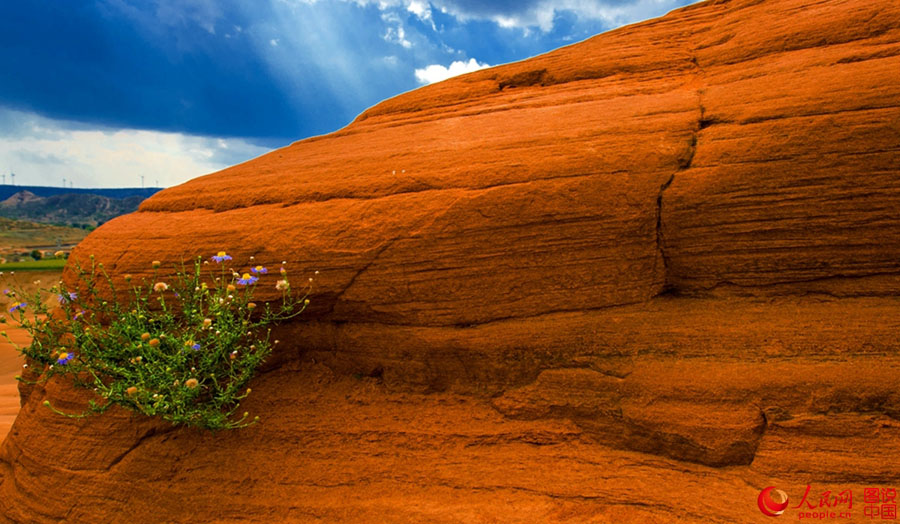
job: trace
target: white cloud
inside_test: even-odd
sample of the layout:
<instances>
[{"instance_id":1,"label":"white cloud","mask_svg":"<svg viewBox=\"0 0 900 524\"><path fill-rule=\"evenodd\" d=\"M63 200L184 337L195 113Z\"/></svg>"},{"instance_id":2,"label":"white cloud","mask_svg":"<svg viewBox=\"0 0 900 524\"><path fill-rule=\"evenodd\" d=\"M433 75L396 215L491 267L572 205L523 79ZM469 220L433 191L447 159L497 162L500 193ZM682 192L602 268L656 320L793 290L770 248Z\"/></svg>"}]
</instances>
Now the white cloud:
<instances>
[{"instance_id":1,"label":"white cloud","mask_svg":"<svg viewBox=\"0 0 900 524\"><path fill-rule=\"evenodd\" d=\"M278 39L270 39L269 43L271 47L276 47L280 44L279 43Z\"/></svg>"},{"instance_id":2,"label":"white cloud","mask_svg":"<svg viewBox=\"0 0 900 524\"><path fill-rule=\"evenodd\" d=\"M393 12L383 12L380 18L385 22L393 25L387 28L383 38L386 42L398 44L407 49L412 48L412 43L406 39L406 34L401 20L398 14ZM387 8L379 7L383 10Z\"/></svg>"},{"instance_id":3,"label":"white cloud","mask_svg":"<svg viewBox=\"0 0 900 524\"><path fill-rule=\"evenodd\" d=\"M408 11L414 14L419 18L425 20L430 19L431 17L430 7L429 4L421 2L422 1L412 0L406 7Z\"/></svg>"},{"instance_id":4,"label":"white cloud","mask_svg":"<svg viewBox=\"0 0 900 524\"><path fill-rule=\"evenodd\" d=\"M452 77L490 67L490 65L478 63L473 57L468 62L458 61L452 62L449 67L438 64L433 64L421 69L416 69L415 74L416 80L422 84L428 84L438 82Z\"/></svg>"},{"instance_id":5,"label":"white cloud","mask_svg":"<svg viewBox=\"0 0 900 524\"><path fill-rule=\"evenodd\" d=\"M53 120L28 113L0 108L0 122L7 124L0 131L0 173L16 172L16 185L60 185L63 178L74 183L75 187L135 187L141 184L141 175L145 176L146 184L175 185L196 177L223 169L228 166L263 154L270 149L251 144L241 139L197 136L163 132L128 129L121 130L73 128L73 123Z\"/></svg>"},{"instance_id":6,"label":"white cloud","mask_svg":"<svg viewBox=\"0 0 900 524\"><path fill-rule=\"evenodd\" d=\"M505 29L525 29L536 27L545 32L552 30L556 12L571 11L581 19L610 21L607 8L611 2L600 0L539 0L523 1L516 4L495 6L488 2L481 4L469 2L460 2L453 0L435 0L436 3L440 3L442 11L463 22L474 20L488 20ZM653 2L658 0L647 0Z\"/></svg>"},{"instance_id":7,"label":"white cloud","mask_svg":"<svg viewBox=\"0 0 900 524\"><path fill-rule=\"evenodd\" d=\"M398 25L399 26L387 28L385 35L383 37L385 41L392 43L398 44L407 49L412 48L412 43L406 39L405 30L403 27Z\"/></svg>"},{"instance_id":8,"label":"white cloud","mask_svg":"<svg viewBox=\"0 0 900 524\"><path fill-rule=\"evenodd\" d=\"M537 28L544 32L552 31L557 14L565 12L573 13L582 21L599 21L608 27L615 27L661 15L673 9L699 0L521 0L515 3L476 2L469 0L431 0L431 4L462 22L473 20L489 20L505 28L516 28L520 29Z\"/></svg>"},{"instance_id":9,"label":"white cloud","mask_svg":"<svg viewBox=\"0 0 900 524\"><path fill-rule=\"evenodd\" d=\"M432 30L437 31L437 28L432 17L431 8L431 4L428 2L423 2L419 0L411 0L406 7L407 11L415 15L420 20L427 23L431 26Z\"/></svg>"},{"instance_id":10,"label":"white cloud","mask_svg":"<svg viewBox=\"0 0 900 524\"><path fill-rule=\"evenodd\" d=\"M361 6L374 5L383 12L393 12L405 10L423 20L432 23L431 10L436 9L442 13L451 15L461 22L473 20L485 20L493 22L501 27L521 29L538 28L544 32L552 31L556 14L567 11L573 13L580 19L590 21L601 21L610 28L660 15L685 4L684 0L523 0L516 2L501 2L460 0L331 0L349 2ZM291 0L296 2L310 4L318 0Z\"/></svg>"},{"instance_id":11,"label":"white cloud","mask_svg":"<svg viewBox=\"0 0 900 524\"><path fill-rule=\"evenodd\" d=\"M215 0L156 0L156 16L159 21L167 25L174 26L185 24L189 22L197 25L211 34L215 34L215 24L223 18L222 10Z\"/></svg>"}]
</instances>

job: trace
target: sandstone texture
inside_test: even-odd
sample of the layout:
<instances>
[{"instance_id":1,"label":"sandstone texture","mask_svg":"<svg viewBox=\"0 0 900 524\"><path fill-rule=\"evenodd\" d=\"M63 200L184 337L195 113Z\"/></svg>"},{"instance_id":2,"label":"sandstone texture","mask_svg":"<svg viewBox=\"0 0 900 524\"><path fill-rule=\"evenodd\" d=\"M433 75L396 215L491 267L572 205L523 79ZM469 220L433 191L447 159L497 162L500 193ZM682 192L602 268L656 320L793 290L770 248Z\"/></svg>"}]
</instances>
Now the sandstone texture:
<instances>
[{"instance_id":1,"label":"sandstone texture","mask_svg":"<svg viewBox=\"0 0 900 524\"><path fill-rule=\"evenodd\" d=\"M84 422L61 418L41 407L44 398L76 410L87 398L59 383L24 393L22 411L0 449L0 521L17 522L554 522L764 522L755 497L768 485L787 491L793 509L809 484L814 495L851 489L857 498L850 522L863 522L863 487L900 488L900 7L894 0L710 0L522 62L483 70L398 96L369 109L347 127L158 193L132 214L110 221L78 245L76 258L92 254L118 274L148 275L151 259L170 265L227 249L239 271L253 262L277 268L283 259L295 279L318 274L310 311L300 321L278 328L282 345L255 382L246 408L264 418L259 426L220 435L173 428L120 411ZM274 277L259 296L275 298Z\"/></svg>"}]
</instances>

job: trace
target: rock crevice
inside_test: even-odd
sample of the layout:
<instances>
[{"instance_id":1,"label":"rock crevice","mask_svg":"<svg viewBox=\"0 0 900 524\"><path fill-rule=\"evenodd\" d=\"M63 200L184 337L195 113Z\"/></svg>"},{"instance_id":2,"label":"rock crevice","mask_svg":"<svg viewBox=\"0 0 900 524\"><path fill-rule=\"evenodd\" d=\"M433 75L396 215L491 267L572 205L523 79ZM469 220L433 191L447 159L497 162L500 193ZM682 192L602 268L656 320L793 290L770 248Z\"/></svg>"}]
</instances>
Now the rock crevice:
<instances>
[{"instance_id":1,"label":"rock crevice","mask_svg":"<svg viewBox=\"0 0 900 524\"><path fill-rule=\"evenodd\" d=\"M149 260L171 267L182 260L228 250L236 270L255 264L286 267L293 283L318 273L304 318L278 328L279 346L243 408L262 416L261 425L222 435L152 429L118 411L83 421L64 420L41 408L44 399L78 408L80 397L52 382L23 396L23 410L0 450L0 521L111 521L125 513L136 522L186 522L185 505L220 522L305 521L313 514L330 521L470 521L473 514L501 522L513 521L497 509L501 499L535 521L678 522L757 522L754 499L765 485L851 488L900 481L894 463L900 452L900 341L900 150L897 145L899 115L900 5L891 0L812 2L801 0L701 2L657 20L619 29L536 58L451 79L384 101L339 132L302 142L154 195L137 212L104 224L84 240L72 257L85 263L91 254L119 275L150 276ZM273 272L257 288L259 302L278 299ZM696 500L697 486L704 488L703 515L684 514L684 500ZM622 486L643 485L639 496Z\"/></svg>"}]
</instances>

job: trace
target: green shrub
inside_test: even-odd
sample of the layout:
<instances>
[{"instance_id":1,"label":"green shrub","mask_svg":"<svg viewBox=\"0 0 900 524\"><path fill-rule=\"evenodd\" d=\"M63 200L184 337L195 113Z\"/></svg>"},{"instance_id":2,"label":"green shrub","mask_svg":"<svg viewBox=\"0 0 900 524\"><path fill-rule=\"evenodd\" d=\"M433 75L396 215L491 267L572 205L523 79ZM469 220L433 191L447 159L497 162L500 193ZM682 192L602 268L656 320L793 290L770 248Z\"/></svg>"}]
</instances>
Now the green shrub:
<instances>
[{"instance_id":1,"label":"green shrub","mask_svg":"<svg viewBox=\"0 0 900 524\"><path fill-rule=\"evenodd\" d=\"M89 388L100 398L90 401L85 412L67 415L45 400L45 404L59 414L78 417L104 412L114 405L179 424L216 430L242 427L258 421L247 413L237 416L239 404L251 391L246 385L278 341L270 341L271 324L297 316L305 309L312 280L296 296L283 267L277 277L259 265L242 275L226 270L223 261L232 259L223 252L206 262L196 258L192 268L182 265L170 279L159 276L159 262L153 262L154 279L133 286L129 274L123 277L129 284L128 299L120 302L117 288L103 267L91 258L91 268L76 267L79 285L69 290L61 282L48 291L58 294L59 309L50 312L40 290L26 297L19 291L7 291L12 301L8 312L33 335L30 346L19 348L40 383L60 374L67 377L78 387ZM257 285L274 286L283 294L280 301L257 306L251 299Z\"/></svg>"}]
</instances>

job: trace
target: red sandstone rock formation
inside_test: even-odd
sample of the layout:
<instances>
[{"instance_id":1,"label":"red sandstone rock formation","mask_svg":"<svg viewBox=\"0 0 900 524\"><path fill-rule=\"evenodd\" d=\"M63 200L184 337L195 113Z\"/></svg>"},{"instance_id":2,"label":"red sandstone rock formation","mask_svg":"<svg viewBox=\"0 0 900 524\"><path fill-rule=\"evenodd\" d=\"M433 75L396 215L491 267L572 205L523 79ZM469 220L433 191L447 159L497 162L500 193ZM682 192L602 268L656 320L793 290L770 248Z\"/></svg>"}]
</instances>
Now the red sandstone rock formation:
<instances>
[{"instance_id":1,"label":"red sandstone rock formation","mask_svg":"<svg viewBox=\"0 0 900 524\"><path fill-rule=\"evenodd\" d=\"M706 2L525 61L473 73L384 101L335 134L307 140L155 195L137 212L104 225L79 245L78 257L92 253L119 273L148 274L150 259L170 263L227 249L239 269L255 261L275 266L285 258L294 276L320 271L311 313L279 334L287 343L257 380L248 410L263 415L261 426L215 435L169 427L120 412L78 423L58 417L39 406L45 397L74 408L85 400L57 383L31 393L0 453L0 509L9 522L196 521L199 514L219 522L760 522L755 497L768 484L780 487L798 503L808 483L815 498L824 491L855 490L854 519L862 520L862 487L900 487L900 180L900 6L893 0L723 0Z\"/></svg>"}]
</instances>

